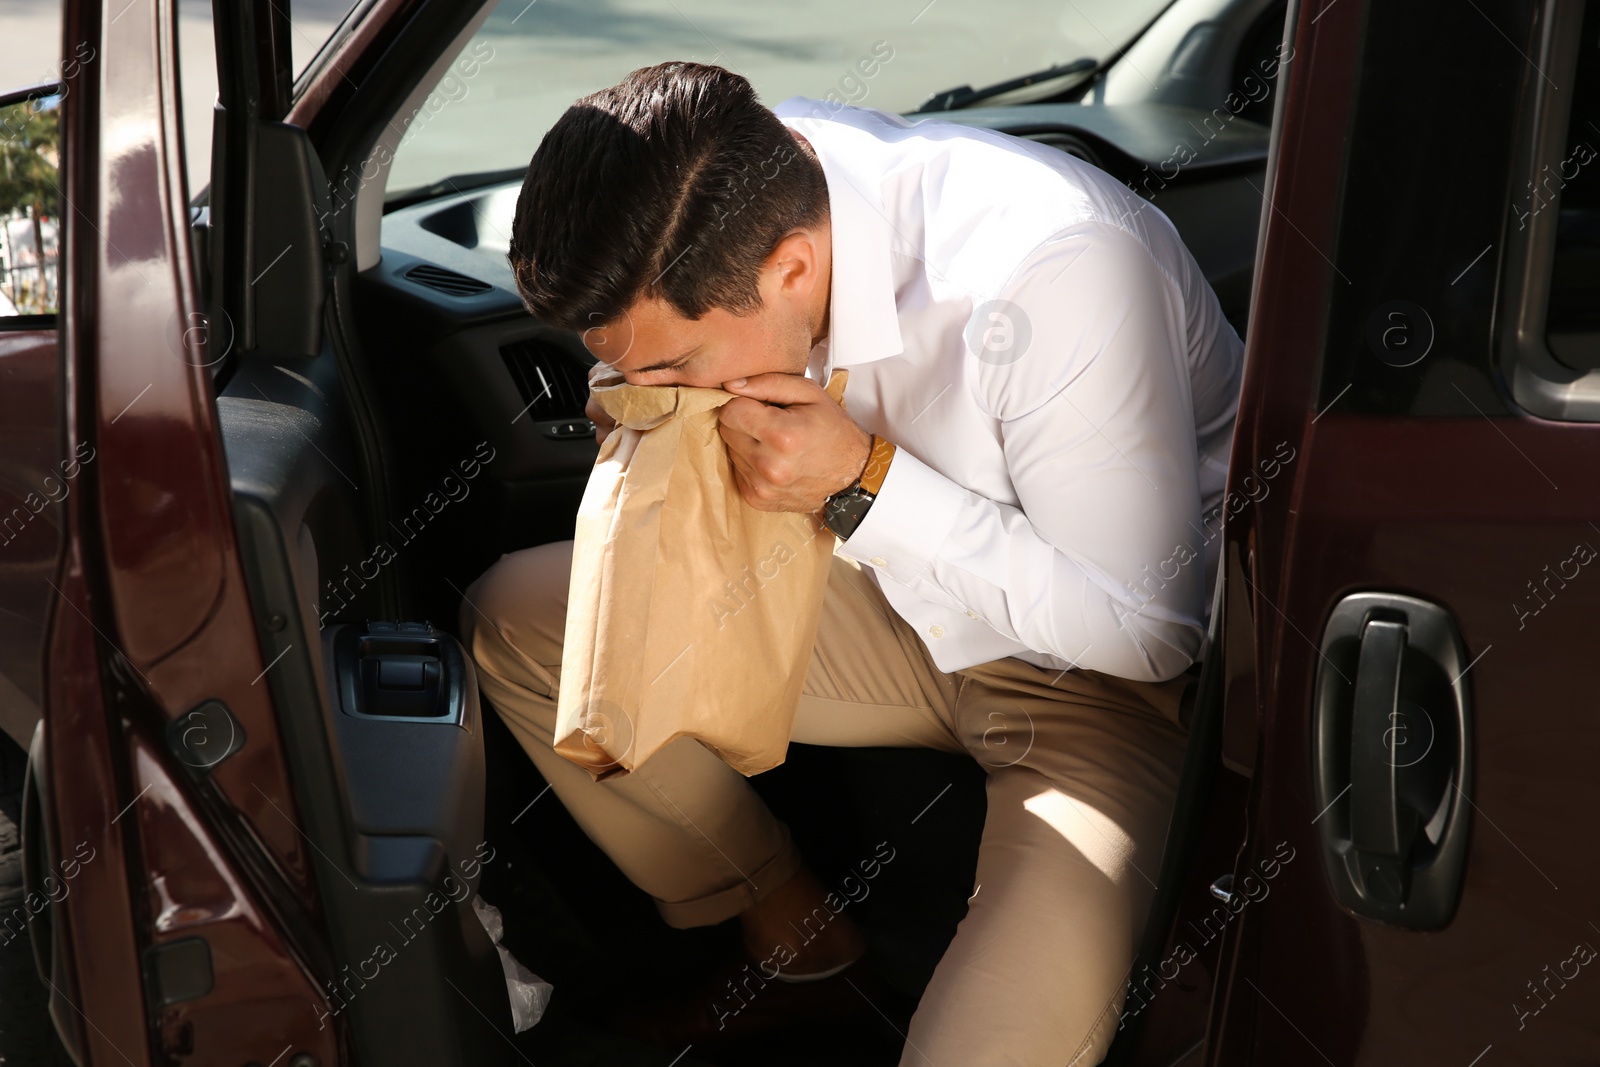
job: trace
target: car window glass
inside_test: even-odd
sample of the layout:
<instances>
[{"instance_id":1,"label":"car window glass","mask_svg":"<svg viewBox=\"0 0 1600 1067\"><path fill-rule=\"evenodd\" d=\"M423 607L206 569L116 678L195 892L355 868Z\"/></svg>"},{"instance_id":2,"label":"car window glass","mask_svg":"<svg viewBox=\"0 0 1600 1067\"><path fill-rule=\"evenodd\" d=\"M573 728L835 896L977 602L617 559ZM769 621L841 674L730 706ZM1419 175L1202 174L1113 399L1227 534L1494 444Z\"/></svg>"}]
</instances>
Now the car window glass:
<instances>
[{"instance_id":1,"label":"car window glass","mask_svg":"<svg viewBox=\"0 0 1600 1067\"><path fill-rule=\"evenodd\" d=\"M61 79L60 62L62 51L62 4L57 0L0 0L0 93L53 82Z\"/></svg>"},{"instance_id":2,"label":"car window glass","mask_svg":"<svg viewBox=\"0 0 1600 1067\"><path fill-rule=\"evenodd\" d=\"M218 90L212 0L178 0L179 40L187 178L191 200L200 196L209 183L213 112ZM353 7L356 0L273 0L289 14L292 65L297 76L324 45ZM244 0L220 0L239 4Z\"/></svg>"},{"instance_id":3,"label":"car window glass","mask_svg":"<svg viewBox=\"0 0 1600 1067\"><path fill-rule=\"evenodd\" d=\"M392 200L456 176L525 168L544 131L579 97L618 82L632 69L674 59L713 63L746 75L768 107L797 94L906 113L937 92L964 85L982 88L1084 57L1107 58L1129 42L1166 4L1167 0L1010 0L995 5L917 0L909 6L828 0L772 5L720 0L499 0L482 27L440 81L408 128L394 158L385 195ZM1071 85L1059 80L1045 86L1055 93Z\"/></svg>"},{"instance_id":4,"label":"car window glass","mask_svg":"<svg viewBox=\"0 0 1600 1067\"><path fill-rule=\"evenodd\" d=\"M1600 368L1600 2L1590 1L1585 12L1580 56L1572 87L1572 103L1560 161L1542 167L1537 178L1521 191L1515 213L1522 224L1539 211L1557 209L1557 230L1547 321L1547 342L1553 355L1569 366L1584 370Z\"/></svg>"},{"instance_id":5,"label":"car window glass","mask_svg":"<svg viewBox=\"0 0 1600 1067\"><path fill-rule=\"evenodd\" d=\"M55 315L59 298L59 227L60 194L59 124L61 97L57 95L26 100L0 108L0 317Z\"/></svg>"},{"instance_id":6,"label":"car window glass","mask_svg":"<svg viewBox=\"0 0 1600 1067\"><path fill-rule=\"evenodd\" d=\"M21 316L54 315L58 298L57 212L59 200L59 96L18 102L0 109L0 319L18 323ZM17 0L0 0L0 92L56 83L76 70L79 59L73 56L73 71L62 70L62 12L60 3Z\"/></svg>"},{"instance_id":7,"label":"car window glass","mask_svg":"<svg viewBox=\"0 0 1600 1067\"><path fill-rule=\"evenodd\" d=\"M180 88L184 138L185 168L191 202L201 196L209 184L211 164L210 153L214 107L217 99L218 85L211 0L179 0L178 11Z\"/></svg>"},{"instance_id":8,"label":"car window glass","mask_svg":"<svg viewBox=\"0 0 1600 1067\"><path fill-rule=\"evenodd\" d=\"M296 77L300 74L355 5L355 0L275 0L279 5L288 9L290 17L292 66Z\"/></svg>"}]
</instances>

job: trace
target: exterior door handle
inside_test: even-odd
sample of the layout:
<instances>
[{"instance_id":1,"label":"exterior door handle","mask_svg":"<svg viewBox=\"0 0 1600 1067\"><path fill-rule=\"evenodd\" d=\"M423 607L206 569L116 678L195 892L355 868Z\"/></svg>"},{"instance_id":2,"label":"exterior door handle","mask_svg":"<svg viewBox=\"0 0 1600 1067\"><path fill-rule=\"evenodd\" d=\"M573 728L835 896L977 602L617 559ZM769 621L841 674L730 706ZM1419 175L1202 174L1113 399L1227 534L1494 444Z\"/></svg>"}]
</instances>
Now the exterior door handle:
<instances>
[{"instance_id":1,"label":"exterior door handle","mask_svg":"<svg viewBox=\"0 0 1600 1067\"><path fill-rule=\"evenodd\" d=\"M1408 736L1422 726L1406 722L1400 699L1401 669L1408 636L1405 622L1372 617L1362 629L1354 685L1350 747L1350 839L1353 848L1363 857L1362 878L1368 894L1398 901L1404 900L1409 881L1407 860L1421 822L1416 812L1401 802L1398 780L1411 754L1403 751L1423 739Z\"/></svg>"},{"instance_id":2,"label":"exterior door handle","mask_svg":"<svg viewBox=\"0 0 1600 1067\"><path fill-rule=\"evenodd\" d=\"M1396 594L1362 593L1346 597L1333 610L1323 636L1314 710L1313 783L1324 862L1337 899L1354 912L1381 922L1433 930L1448 923L1458 900L1467 847L1471 758L1470 699L1464 675L1465 651L1455 623L1446 610L1428 601Z\"/></svg>"}]
</instances>

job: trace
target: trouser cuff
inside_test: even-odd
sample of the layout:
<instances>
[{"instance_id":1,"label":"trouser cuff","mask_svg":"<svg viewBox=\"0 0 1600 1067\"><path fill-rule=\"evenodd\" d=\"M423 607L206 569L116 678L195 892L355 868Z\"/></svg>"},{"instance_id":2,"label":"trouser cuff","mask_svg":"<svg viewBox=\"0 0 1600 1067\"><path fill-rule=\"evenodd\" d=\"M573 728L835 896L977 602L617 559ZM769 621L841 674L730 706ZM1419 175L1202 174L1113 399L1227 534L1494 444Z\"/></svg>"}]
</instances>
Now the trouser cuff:
<instances>
[{"instance_id":1,"label":"trouser cuff","mask_svg":"<svg viewBox=\"0 0 1600 1067\"><path fill-rule=\"evenodd\" d=\"M715 925L739 914L785 883L800 870L803 860L784 825L782 846L773 858L755 870L747 870L743 879L726 888L692 899L681 901L655 901L660 914L669 926L680 929Z\"/></svg>"}]
</instances>

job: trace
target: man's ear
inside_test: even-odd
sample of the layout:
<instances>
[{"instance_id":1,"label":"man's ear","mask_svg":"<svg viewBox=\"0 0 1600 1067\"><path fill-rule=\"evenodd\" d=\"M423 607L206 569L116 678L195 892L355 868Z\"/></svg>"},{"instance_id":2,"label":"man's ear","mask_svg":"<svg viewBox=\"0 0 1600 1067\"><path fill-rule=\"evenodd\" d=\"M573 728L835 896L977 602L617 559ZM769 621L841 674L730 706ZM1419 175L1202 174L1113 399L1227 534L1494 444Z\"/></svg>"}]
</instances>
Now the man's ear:
<instances>
[{"instance_id":1,"label":"man's ear","mask_svg":"<svg viewBox=\"0 0 1600 1067\"><path fill-rule=\"evenodd\" d=\"M791 232L781 239L768 256L764 265L776 292L789 299L803 298L809 294L818 282L820 263L819 237L814 231L802 229Z\"/></svg>"}]
</instances>

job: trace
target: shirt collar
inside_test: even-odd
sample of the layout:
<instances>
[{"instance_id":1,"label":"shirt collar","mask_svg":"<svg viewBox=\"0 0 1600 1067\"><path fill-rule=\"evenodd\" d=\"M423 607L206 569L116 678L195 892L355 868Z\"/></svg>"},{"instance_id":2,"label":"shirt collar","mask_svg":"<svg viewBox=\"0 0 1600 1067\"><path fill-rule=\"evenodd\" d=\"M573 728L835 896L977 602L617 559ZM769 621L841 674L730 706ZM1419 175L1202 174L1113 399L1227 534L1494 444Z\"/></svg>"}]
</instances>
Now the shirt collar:
<instances>
[{"instance_id":1,"label":"shirt collar","mask_svg":"<svg viewBox=\"0 0 1600 1067\"><path fill-rule=\"evenodd\" d=\"M891 230L879 193L882 176L873 172L875 139L871 132L849 124L836 108L824 101L798 96L785 100L773 109L780 119L807 138L815 151L825 175L829 199L832 241L829 328L829 368L846 367L900 354L905 350L899 326L891 264Z\"/></svg>"}]
</instances>

